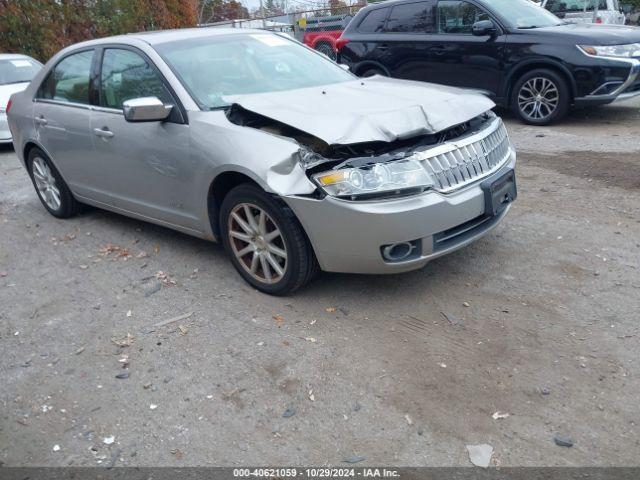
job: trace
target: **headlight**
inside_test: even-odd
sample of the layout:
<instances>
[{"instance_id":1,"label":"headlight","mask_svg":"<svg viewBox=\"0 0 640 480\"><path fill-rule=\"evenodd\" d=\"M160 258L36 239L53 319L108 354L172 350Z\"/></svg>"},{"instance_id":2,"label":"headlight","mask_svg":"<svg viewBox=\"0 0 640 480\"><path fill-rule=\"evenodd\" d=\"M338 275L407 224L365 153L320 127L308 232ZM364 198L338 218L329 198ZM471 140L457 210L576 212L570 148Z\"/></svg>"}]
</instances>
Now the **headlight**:
<instances>
[{"instance_id":1,"label":"headlight","mask_svg":"<svg viewBox=\"0 0 640 480\"><path fill-rule=\"evenodd\" d=\"M607 46L585 46L581 45L578 47L586 53L593 56L612 57L629 58L636 57L640 57L640 43L636 43L632 44Z\"/></svg>"},{"instance_id":2,"label":"headlight","mask_svg":"<svg viewBox=\"0 0 640 480\"><path fill-rule=\"evenodd\" d=\"M409 190L423 191L433 186L433 182L429 175L419 162L415 160L408 159L376 164L358 168L348 168L320 173L313 176L314 181L330 195L338 197L356 197L360 196L377 197L387 194L400 194L404 191Z\"/></svg>"}]
</instances>

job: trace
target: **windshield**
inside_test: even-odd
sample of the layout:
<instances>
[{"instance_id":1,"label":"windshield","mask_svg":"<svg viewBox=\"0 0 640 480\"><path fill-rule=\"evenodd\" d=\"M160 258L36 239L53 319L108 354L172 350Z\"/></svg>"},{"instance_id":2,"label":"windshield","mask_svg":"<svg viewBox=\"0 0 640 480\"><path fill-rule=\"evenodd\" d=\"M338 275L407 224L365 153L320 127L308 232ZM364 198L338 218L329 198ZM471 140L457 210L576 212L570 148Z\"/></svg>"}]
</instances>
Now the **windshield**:
<instances>
[{"instance_id":1,"label":"windshield","mask_svg":"<svg viewBox=\"0 0 640 480\"><path fill-rule=\"evenodd\" d=\"M17 58L5 59L0 59L0 85L30 82L40 69L41 65L34 60L27 58L15 57Z\"/></svg>"},{"instance_id":2,"label":"windshield","mask_svg":"<svg viewBox=\"0 0 640 480\"><path fill-rule=\"evenodd\" d=\"M536 5L529 0L491 0L490 5L497 14L513 28L524 29L547 27L565 24L558 17L541 7Z\"/></svg>"},{"instance_id":3,"label":"windshield","mask_svg":"<svg viewBox=\"0 0 640 480\"><path fill-rule=\"evenodd\" d=\"M202 109L208 110L227 106L223 96L281 91L331 84L353 80L354 76L323 56L285 37L269 33L219 35L184 40L155 45L156 49L179 77L184 85Z\"/></svg>"}]
</instances>

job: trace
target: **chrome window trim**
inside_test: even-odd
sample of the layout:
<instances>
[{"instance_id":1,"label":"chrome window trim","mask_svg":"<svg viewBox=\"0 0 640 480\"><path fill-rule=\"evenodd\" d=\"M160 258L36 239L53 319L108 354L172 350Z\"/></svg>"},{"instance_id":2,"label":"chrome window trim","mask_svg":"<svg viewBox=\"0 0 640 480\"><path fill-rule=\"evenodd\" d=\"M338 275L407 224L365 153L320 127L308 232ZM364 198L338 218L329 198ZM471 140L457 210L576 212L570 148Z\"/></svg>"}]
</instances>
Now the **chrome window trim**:
<instances>
[{"instance_id":1,"label":"chrome window trim","mask_svg":"<svg viewBox=\"0 0 640 480\"><path fill-rule=\"evenodd\" d=\"M74 102L67 102L56 100L44 99L38 98L34 98L33 101L35 103L42 103L55 105L74 108L105 113L111 113L115 114L124 115L123 110L91 105L87 104L82 104Z\"/></svg>"},{"instance_id":2,"label":"chrome window trim","mask_svg":"<svg viewBox=\"0 0 640 480\"><path fill-rule=\"evenodd\" d=\"M44 99L36 97L34 97L33 102L36 103L43 103L62 106L67 106L69 107L82 109L91 110L92 105L88 104L83 104L75 102L68 102L57 100L48 99Z\"/></svg>"}]
</instances>

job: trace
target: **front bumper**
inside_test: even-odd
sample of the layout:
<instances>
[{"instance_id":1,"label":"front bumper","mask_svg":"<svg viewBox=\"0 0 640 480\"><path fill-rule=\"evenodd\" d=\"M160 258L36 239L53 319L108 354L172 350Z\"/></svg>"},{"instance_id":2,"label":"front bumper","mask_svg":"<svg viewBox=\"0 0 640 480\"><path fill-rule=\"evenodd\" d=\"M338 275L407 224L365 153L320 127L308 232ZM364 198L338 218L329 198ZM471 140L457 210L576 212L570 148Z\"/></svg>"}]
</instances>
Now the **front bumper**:
<instances>
[{"instance_id":1,"label":"front bumper","mask_svg":"<svg viewBox=\"0 0 640 480\"><path fill-rule=\"evenodd\" d=\"M7 143L12 143L12 136L8 124L7 117L6 113L2 112L0 114L0 144Z\"/></svg>"},{"instance_id":2,"label":"front bumper","mask_svg":"<svg viewBox=\"0 0 640 480\"><path fill-rule=\"evenodd\" d=\"M431 260L463 247L483 236L499 224L509 209L494 217L485 217L484 193L479 184L488 178L496 178L515 168L516 156L513 149L509 160L496 172L458 191L447 194L431 192L416 196L393 200L370 202L347 201L328 196L319 200L306 197L290 196L283 198L300 220L310 240L321 268L326 271L333 272L371 274L400 273L421 268ZM403 262L391 263L384 261L380 248L384 245L419 240L422 248L420 256Z\"/></svg>"},{"instance_id":3,"label":"front bumper","mask_svg":"<svg viewBox=\"0 0 640 480\"><path fill-rule=\"evenodd\" d=\"M627 78L617 79L609 79L590 94L586 96L575 99L575 104L579 106L590 105L598 105L609 104L615 102L628 100L640 96L640 59L608 59L604 58L603 60L608 60L618 65L621 63L630 65L629 73Z\"/></svg>"}]
</instances>

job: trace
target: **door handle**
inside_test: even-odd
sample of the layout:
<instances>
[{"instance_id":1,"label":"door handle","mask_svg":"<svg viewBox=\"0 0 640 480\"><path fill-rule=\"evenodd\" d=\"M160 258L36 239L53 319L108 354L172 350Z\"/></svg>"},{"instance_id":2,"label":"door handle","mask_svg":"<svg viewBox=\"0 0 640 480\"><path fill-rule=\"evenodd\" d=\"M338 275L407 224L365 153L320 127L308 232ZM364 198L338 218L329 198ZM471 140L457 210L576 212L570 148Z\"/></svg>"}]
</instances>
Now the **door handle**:
<instances>
[{"instance_id":1,"label":"door handle","mask_svg":"<svg viewBox=\"0 0 640 480\"><path fill-rule=\"evenodd\" d=\"M47 120L42 116L34 118L34 122L38 125L42 125L43 126L47 125Z\"/></svg>"},{"instance_id":2,"label":"door handle","mask_svg":"<svg viewBox=\"0 0 640 480\"><path fill-rule=\"evenodd\" d=\"M106 138L112 138L114 135L114 133L110 131L107 127L103 127L102 129L98 128L93 129L94 134L99 137Z\"/></svg>"},{"instance_id":3,"label":"door handle","mask_svg":"<svg viewBox=\"0 0 640 480\"><path fill-rule=\"evenodd\" d=\"M389 48L388 44L382 44L378 46L378 50L385 51Z\"/></svg>"}]
</instances>

